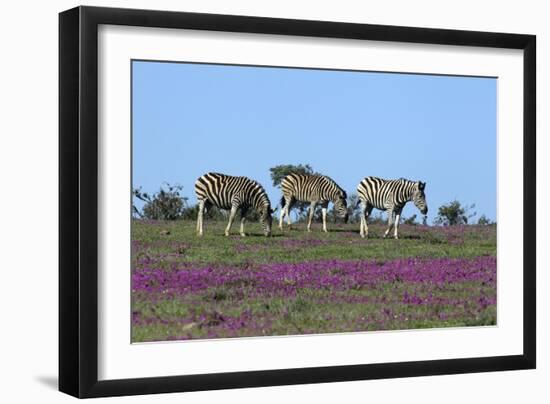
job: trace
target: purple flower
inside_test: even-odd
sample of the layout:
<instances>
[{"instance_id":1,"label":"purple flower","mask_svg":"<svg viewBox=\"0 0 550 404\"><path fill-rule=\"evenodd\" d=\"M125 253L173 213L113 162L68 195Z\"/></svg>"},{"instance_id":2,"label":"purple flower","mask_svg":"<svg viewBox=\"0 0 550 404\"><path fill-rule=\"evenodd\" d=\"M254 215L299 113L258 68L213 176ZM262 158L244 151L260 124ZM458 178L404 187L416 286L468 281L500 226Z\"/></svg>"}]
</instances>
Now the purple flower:
<instances>
[{"instance_id":1,"label":"purple flower","mask_svg":"<svg viewBox=\"0 0 550 404\"><path fill-rule=\"evenodd\" d=\"M246 268L226 266L216 266L196 267L190 264L183 264L175 270L167 270L163 268L151 268L146 266L134 271L132 278L132 285L135 292L183 294L195 293L209 288L227 286L242 288L252 288L259 293L275 293L283 295L291 295L300 289L318 289L341 290L369 288L380 283L406 283L431 284L437 286L442 286L459 282L477 282L486 285L496 285L496 257L477 257L472 259L456 258L442 258L430 259L414 258L398 259L385 262L350 260L326 260L295 263L276 263L251 265ZM411 297L415 304L420 304L415 298Z\"/></svg>"}]
</instances>

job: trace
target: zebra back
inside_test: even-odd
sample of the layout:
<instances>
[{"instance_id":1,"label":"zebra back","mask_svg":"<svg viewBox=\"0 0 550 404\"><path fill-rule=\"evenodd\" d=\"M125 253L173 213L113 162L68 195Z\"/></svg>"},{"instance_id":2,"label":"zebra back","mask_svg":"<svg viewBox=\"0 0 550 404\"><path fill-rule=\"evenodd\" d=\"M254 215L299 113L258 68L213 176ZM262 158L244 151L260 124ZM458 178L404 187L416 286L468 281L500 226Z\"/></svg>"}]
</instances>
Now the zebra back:
<instances>
[{"instance_id":1,"label":"zebra back","mask_svg":"<svg viewBox=\"0 0 550 404\"><path fill-rule=\"evenodd\" d=\"M281 187L284 195L300 201L309 202L324 200L335 202L341 199L347 199L346 192L333 180L330 177L322 175L309 175L305 174L291 173L284 178L281 183Z\"/></svg>"},{"instance_id":2,"label":"zebra back","mask_svg":"<svg viewBox=\"0 0 550 404\"><path fill-rule=\"evenodd\" d=\"M407 201L412 201L415 191L418 191L419 183L402 178L389 180L371 176L363 179L359 184L357 190L360 201L366 202L378 209L386 209L390 203L393 206L403 206Z\"/></svg>"},{"instance_id":3,"label":"zebra back","mask_svg":"<svg viewBox=\"0 0 550 404\"><path fill-rule=\"evenodd\" d=\"M265 190L259 183L247 177L241 176L233 176L217 173L206 173L197 179L195 186L195 192L199 200L207 201L221 209L231 209L234 203L239 207L245 206L254 208L259 211L265 212L270 211L271 207L269 199Z\"/></svg>"}]
</instances>

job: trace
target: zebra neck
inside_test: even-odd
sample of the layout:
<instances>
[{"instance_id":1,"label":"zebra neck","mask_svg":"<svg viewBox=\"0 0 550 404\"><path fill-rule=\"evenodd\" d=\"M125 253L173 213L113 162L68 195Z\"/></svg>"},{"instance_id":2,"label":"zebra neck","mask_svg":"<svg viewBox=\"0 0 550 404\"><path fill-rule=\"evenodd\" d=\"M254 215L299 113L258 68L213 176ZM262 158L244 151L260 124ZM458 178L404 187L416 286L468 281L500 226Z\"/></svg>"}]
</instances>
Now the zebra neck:
<instances>
[{"instance_id":1,"label":"zebra neck","mask_svg":"<svg viewBox=\"0 0 550 404\"><path fill-rule=\"evenodd\" d=\"M341 190L337 190L333 192L329 199L334 203L343 196L343 191Z\"/></svg>"},{"instance_id":2,"label":"zebra neck","mask_svg":"<svg viewBox=\"0 0 550 404\"><path fill-rule=\"evenodd\" d=\"M414 187L414 183L407 183L406 187L405 198L406 198L405 202L413 201Z\"/></svg>"},{"instance_id":3,"label":"zebra neck","mask_svg":"<svg viewBox=\"0 0 550 404\"><path fill-rule=\"evenodd\" d=\"M267 204L268 206L268 200L266 196L264 195L263 195L259 198L254 198L251 205L252 205L252 207L258 211L263 209Z\"/></svg>"}]
</instances>

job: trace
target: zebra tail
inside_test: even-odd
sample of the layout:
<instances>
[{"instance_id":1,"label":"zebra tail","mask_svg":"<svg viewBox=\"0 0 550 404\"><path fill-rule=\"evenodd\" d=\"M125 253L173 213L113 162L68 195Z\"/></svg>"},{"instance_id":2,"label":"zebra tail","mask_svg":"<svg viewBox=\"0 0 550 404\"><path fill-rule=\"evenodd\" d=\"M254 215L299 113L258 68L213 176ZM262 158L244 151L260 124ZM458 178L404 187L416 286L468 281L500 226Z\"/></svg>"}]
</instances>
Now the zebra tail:
<instances>
[{"instance_id":1,"label":"zebra tail","mask_svg":"<svg viewBox=\"0 0 550 404\"><path fill-rule=\"evenodd\" d=\"M281 197L280 201L281 209L284 208L284 207L286 203L286 201L284 197L285 196Z\"/></svg>"}]
</instances>

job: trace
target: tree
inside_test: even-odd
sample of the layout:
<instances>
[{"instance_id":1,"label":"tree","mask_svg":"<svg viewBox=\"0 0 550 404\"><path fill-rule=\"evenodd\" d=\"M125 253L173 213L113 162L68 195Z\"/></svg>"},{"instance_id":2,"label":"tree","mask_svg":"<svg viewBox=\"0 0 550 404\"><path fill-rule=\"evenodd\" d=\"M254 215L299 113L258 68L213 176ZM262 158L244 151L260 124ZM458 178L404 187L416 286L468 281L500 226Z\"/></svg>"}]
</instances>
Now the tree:
<instances>
[{"instance_id":1,"label":"tree","mask_svg":"<svg viewBox=\"0 0 550 404\"><path fill-rule=\"evenodd\" d=\"M142 191L141 187L133 189L133 196L145 203L141 211L133 204L133 210L134 216L147 219L156 220L175 220L180 218L187 206L187 198L181 196L182 186L178 185L172 185L165 183L158 192L152 195Z\"/></svg>"},{"instance_id":2,"label":"tree","mask_svg":"<svg viewBox=\"0 0 550 404\"><path fill-rule=\"evenodd\" d=\"M306 174L310 175L317 174L309 164L302 165L302 164L295 165L289 164L284 165L278 165L274 167L270 168L271 176L272 181L274 186L279 186L284 178L289 174L292 173Z\"/></svg>"},{"instance_id":3,"label":"tree","mask_svg":"<svg viewBox=\"0 0 550 404\"><path fill-rule=\"evenodd\" d=\"M280 186L282 181L288 174L295 173L313 175L317 174L309 164L299 164L297 165L288 164L284 165L278 165L274 167L270 168L271 177L274 187ZM303 202L295 201L292 207L298 208L298 220L305 218L305 214L308 209L310 204L307 202Z\"/></svg>"},{"instance_id":4,"label":"tree","mask_svg":"<svg viewBox=\"0 0 550 404\"><path fill-rule=\"evenodd\" d=\"M476 215L476 213L469 214L469 211L475 207L475 203L469 206L462 206L460 202L455 200L447 204L440 206L438 209L438 215L434 221L434 223L446 226L450 225L454 225L467 224L469 219Z\"/></svg>"}]
</instances>

